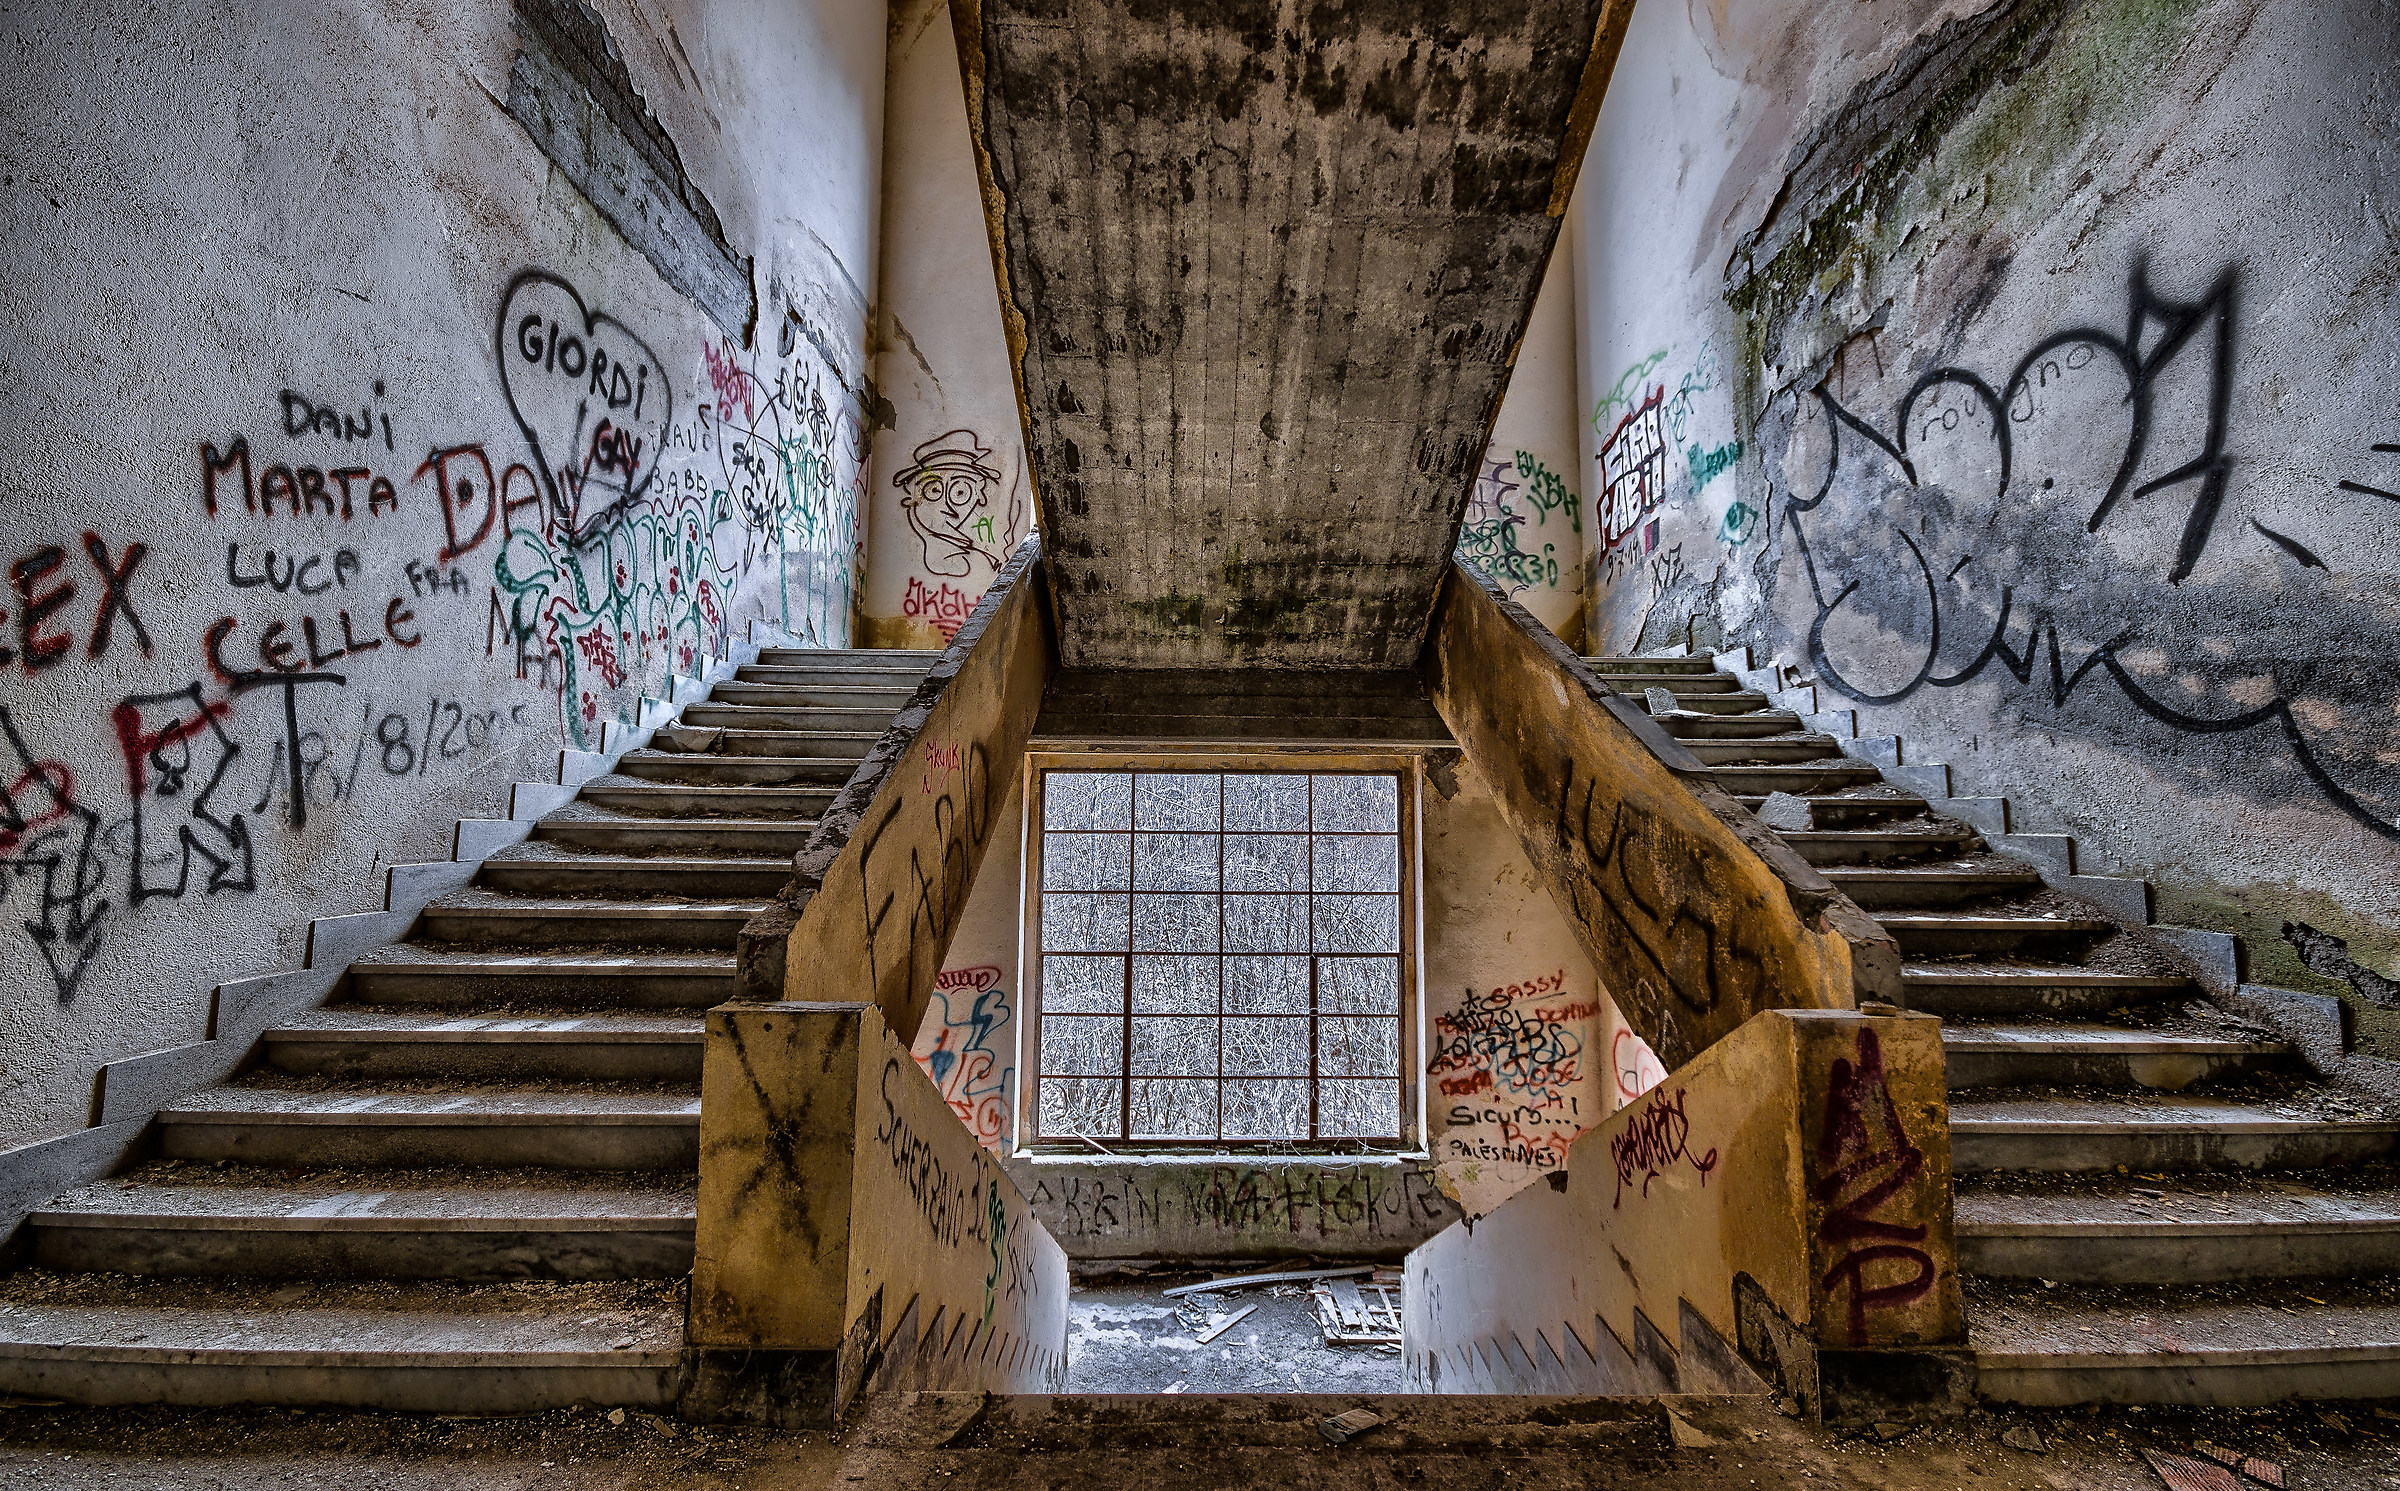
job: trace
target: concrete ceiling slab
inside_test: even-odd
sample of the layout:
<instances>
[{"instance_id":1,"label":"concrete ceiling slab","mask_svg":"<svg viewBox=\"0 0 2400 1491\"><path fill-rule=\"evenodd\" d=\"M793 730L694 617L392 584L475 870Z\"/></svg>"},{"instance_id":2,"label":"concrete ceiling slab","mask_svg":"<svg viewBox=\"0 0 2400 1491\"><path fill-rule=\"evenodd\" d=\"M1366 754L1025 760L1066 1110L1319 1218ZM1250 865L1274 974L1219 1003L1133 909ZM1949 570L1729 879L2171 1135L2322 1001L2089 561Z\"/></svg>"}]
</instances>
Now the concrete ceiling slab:
<instances>
[{"instance_id":1,"label":"concrete ceiling slab","mask_svg":"<svg viewBox=\"0 0 2400 1491\"><path fill-rule=\"evenodd\" d=\"M1070 666L1410 666L1419 651L1435 593L1617 49L1632 0L1147 0L953 0L1066 664Z\"/></svg>"}]
</instances>

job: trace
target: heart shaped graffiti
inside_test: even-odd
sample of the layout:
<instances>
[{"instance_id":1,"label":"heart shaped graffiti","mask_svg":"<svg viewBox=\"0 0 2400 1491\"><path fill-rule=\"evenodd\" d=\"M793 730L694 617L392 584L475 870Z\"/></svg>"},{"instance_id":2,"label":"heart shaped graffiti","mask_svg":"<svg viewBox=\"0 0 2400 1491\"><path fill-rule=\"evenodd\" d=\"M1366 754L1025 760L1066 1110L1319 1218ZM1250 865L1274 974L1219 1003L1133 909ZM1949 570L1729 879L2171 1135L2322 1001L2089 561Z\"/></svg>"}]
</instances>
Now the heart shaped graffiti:
<instances>
[{"instance_id":1,"label":"heart shaped graffiti","mask_svg":"<svg viewBox=\"0 0 2400 1491\"><path fill-rule=\"evenodd\" d=\"M589 307L571 283L542 270L525 270L508 285L495 331L495 352L504 394L529 447L548 507L551 532L571 543L583 543L644 494L656 473L672 414L672 388L661 361L632 329L612 316Z\"/></svg>"}]
</instances>

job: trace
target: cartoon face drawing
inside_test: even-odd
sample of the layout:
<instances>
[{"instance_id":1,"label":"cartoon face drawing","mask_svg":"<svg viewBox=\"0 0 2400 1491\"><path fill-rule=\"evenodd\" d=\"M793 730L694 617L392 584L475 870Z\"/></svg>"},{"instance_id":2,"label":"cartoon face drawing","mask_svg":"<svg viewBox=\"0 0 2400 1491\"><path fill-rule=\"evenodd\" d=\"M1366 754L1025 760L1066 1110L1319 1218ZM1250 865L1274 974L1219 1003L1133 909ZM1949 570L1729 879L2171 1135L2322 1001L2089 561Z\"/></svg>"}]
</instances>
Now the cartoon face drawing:
<instances>
[{"instance_id":1,"label":"cartoon face drawing","mask_svg":"<svg viewBox=\"0 0 2400 1491\"><path fill-rule=\"evenodd\" d=\"M902 502L912 527L921 540L927 572L935 576L966 577L978 558L995 569L1004 561L1001 549L989 541L992 526L987 519L978 525L978 515L991 506L1002 474L988 463L993 454L970 430L960 429L944 433L915 447L913 464L893 476L893 484L903 492Z\"/></svg>"}]
</instances>

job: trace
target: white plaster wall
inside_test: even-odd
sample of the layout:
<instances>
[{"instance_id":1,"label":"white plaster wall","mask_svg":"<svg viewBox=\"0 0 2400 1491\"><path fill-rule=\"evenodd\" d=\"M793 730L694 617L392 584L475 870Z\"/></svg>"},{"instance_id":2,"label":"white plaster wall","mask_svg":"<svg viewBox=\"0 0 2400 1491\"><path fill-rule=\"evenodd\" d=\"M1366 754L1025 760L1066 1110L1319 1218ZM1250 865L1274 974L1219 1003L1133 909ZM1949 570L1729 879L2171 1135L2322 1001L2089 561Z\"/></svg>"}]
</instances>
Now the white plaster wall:
<instances>
[{"instance_id":1,"label":"white plaster wall","mask_svg":"<svg viewBox=\"0 0 2400 1491\"><path fill-rule=\"evenodd\" d=\"M1584 577L1588 518L1582 493L1588 488L1579 471L1575 228L1571 209L1537 298L1462 526L1459 551L1570 646L1581 646L1584 625Z\"/></svg>"},{"instance_id":2,"label":"white plaster wall","mask_svg":"<svg viewBox=\"0 0 2400 1491\"><path fill-rule=\"evenodd\" d=\"M1035 527L1034 504L947 0L907 0L892 7L886 172L889 232L882 249L882 296L876 328L875 378L891 423L876 431L862 632L865 646L936 648L945 647L1012 552Z\"/></svg>"},{"instance_id":3,"label":"white plaster wall","mask_svg":"<svg viewBox=\"0 0 2400 1491\"><path fill-rule=\"evenodd\" d=\"M2400 235L2389 207L2400 168L2390 47L2400 12L2390 0L2293 7L2227 0L1953 3L1828 10L1780 0L1639 7L1594 136L1582 217L1586 439L1604 438L1650 397L1689 428L1668 438L1657 536L1599 525L1592 606L1594 639L1611 650L1746 644L1831 709L1856 707L1860 735L1901 737L1905 760L1951 762L1956 791L2010 797L2021 829L2073 832L2089 867L2152 878L2163 919L2244 933L2260 980L2345 991L2305 971L2278 929L2299 919L2352 939L2352 954L2389 973L2400 953L2400 678L2387 662L2400 610L2400 487L2392 381L2400 359ZM1897 156L1845 121L1909 49L1934 46L1949 23L2035 21L2061 15L2045 49L1968 80L1964 101ZM1881 117L1914 119L1939 90L1879 92ZM1734 465L1693 491L1691 456L1736 447ZM2390 1016L2361 1004L2370 1044L2394 1054ZM2147 438L2132 437L2135 383L2150 408ZM1807 253L1773 265L1808 223Z\"/></svg>"},{"instance_id":4,"label":"white plaster wall","mask_svg":"<svg viewBox=\"0 0 2400 1491\"><path fill-rule=\"evenodd\" d=\"M510 781L552 779L557 749L584 744L760 619L837 646L848 638L856 560L866 297L871 293L882 81L881 8L854 0L706 6L604 0L601 10L633 76L757 274L760 337L748 348L699 313L568 184L503 108L516 41L501 3L269 4L23 5L1 20L21 68L0 123L0 418L18 454L0 481L0 724L0 1147L82 1126L101 1063L201 1038L216 983L298 964L309 918L379 906L385 865L448 857L455 819L503 815ZM572 320L647 376L631 501L563 523L534 493L533 458L501 377L503 297L525 269L548 272L510 310ZM201 450L246 441L255 489L313 470L331 502L253 512L232 469L207 511ZM555 390L517 382L538 435L555 421ZM93 544L125 578L114 618ZM325 432L286 394L340 412ZM360 469L346 519L333 472Z\"/></svg>"}]
</instances>

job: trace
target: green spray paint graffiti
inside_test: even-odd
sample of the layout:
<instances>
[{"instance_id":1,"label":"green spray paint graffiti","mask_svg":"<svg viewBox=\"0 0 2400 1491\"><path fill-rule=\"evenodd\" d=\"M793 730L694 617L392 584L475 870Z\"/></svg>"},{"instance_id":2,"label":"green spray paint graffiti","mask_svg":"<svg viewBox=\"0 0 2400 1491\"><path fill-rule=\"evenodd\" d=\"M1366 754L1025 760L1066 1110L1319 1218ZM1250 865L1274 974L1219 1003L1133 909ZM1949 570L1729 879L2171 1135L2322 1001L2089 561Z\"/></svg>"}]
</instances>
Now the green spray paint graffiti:
<instances>
[{"instance_id":1,"label":"green spray paint graffiti","mask_svg":"<svg viewBox=\"0 0 2400 1491\"><path fill-rule=\"evenodd\" d=\"M1621 412L1630 413L1642 395L1644 382L1649 374L1664 362L1672 350L1672 345L1658 349L1625 369L1609 392L1597 402L1589 419L1595 434L1606 437L1614 423L1611 416Z\"/></svg>"},{"instance_id":2,"label":"green spray paint graffiti","mask_svg":"<svg viewBox=\"0 0 2400 1491\"><path fill-rule=\"evenodd\" d=\"M1524 546L1523 530L1528 526L1546 526L1550 513L1563 511L1568 529L1581 533L1580 498L1531 453L1517 449L1510 458L1498 458L1490 451L1473 489L1456 548L1459 557L1483 570L1513 597L1536 586L1557 590L1562 572L1554 543L1543 543L1538 551ZM1510 500L1521 496L1533 507L1529 525L1528 515Z\"/></svg>"},{"instance_id":3,"label":"green spray paint graffiti","mask_svg":"<svg viewBox=\"0 0 2400 1491\"><path fill-rule=\"evenodd\" d=\"M1735 440L1707 449L1695 445L1687 447L1685 453L1690 472L1691 492L1698 493L1719 475L1734 466L1744 449L1742 442Z\"/></svg>"}]
</instances>

